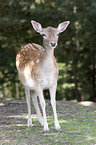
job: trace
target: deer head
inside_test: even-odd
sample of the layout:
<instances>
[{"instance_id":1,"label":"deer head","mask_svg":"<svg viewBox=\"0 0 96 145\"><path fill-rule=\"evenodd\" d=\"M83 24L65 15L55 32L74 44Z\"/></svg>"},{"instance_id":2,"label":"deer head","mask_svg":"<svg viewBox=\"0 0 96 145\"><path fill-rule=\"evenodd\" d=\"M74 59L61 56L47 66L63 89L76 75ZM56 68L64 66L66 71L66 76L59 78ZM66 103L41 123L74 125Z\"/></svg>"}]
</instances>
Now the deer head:
<instances>
[{"instance_id":1,"label":"deer head","mask_svg":"<svg viewBox=\"0 0 96 145\"><path fill-rule=\"evenodd\" d=\"M41 34L39 35L42 35L43 39L43 43L46 49L47 48L55 48L57 45L59 34L60 33L61 33L66 29L70 22L69 21L65 21L65 22L59 24L57 28L51 27L50 26L46 28L42 28L41 24L37 22L32 20L31 22L33 27L35 30L36 31Z\"/></svg>"}]
</instances>

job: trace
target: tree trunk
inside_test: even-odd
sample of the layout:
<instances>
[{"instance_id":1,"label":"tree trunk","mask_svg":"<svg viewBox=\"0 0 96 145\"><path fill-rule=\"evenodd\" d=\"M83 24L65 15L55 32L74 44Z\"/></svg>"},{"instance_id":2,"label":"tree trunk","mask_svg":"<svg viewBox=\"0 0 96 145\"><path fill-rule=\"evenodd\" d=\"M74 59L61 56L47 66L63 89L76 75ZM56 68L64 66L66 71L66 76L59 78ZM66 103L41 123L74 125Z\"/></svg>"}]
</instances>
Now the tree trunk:
<instances>
[{"instance_id":1,"label":"tree trunk","mask_svg":"<svg viewBox=\"0 0 96 145\"><path fill-rule=\"evenodd\" d=\"M78 91L78 86L77 73L77 62L75 62L75 58L78 52L80 49L79 40L78 35L79 31L78 33L79 29L78 25L79 25L77 22L75 25L76 30L75 35L76 46L75 44L76 52L75 51L76 54L74 55L74 44L73 47L71 49L72 65L73 73L74 77L75 89L75 97L77 101L81 101L81 98ZM77 61L77 60L76 59L76 61Z\"/></svg>"},{"instance_id":2,"label":"tree trunk","mask_svg":"<svg viewBox=\"0 0 96 145\"><path fill-rule=\"evenodd\" d=\"M93 68L92 72L93 70L92 77L92 86L93 90L91 91L93 91L92 95L90 99L93 101L96 101L96 65L95 58L95 54L94 52L93 59L93 66L92 70Z\"/></svg>"},{"instance_id":3,"label":"tree trunk","mask_svg":"<svg viewBox=\"0 0 96 145\"><path fill-rule=\"evenodd\" d=\"M74 78L75 88L75 99L78 101L82 100L79 98L78 87L77 75L76 70L76 66L74 62L74 50L72 46L71 50L71 54L72 62L72 69Z\"/></svg>"},{"instance_id":4,"label":"tree trunk","mask_svg":"<svg viewBox=\"0 0 96 145\"><path fill-rule=\"evenodd\" d=\"M20 99L18 98L20 98L19 95L19 87L18 82L15 82L16 90L16 98Z\"/></svg>"},{"instance_id":5,"label":"tree trunk","mask_svg":"<svg viewBox=\"0 0 96 145\"><path fill-rule=\"evenodd\" d=\"M13 79L11 83L12 85L12 91L11 89L12 98L15 98L16 96L16 91L15 80Z\"/></svg>"}]
</instances>

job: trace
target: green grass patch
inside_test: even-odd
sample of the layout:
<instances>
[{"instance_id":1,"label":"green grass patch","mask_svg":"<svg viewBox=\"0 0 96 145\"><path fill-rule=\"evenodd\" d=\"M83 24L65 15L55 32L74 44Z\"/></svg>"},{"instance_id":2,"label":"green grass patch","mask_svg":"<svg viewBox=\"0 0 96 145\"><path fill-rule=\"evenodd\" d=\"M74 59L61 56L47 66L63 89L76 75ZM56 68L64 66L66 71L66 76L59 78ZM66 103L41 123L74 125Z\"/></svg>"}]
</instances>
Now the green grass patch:
<instances>
[{"instance_id":1,"label":"green grass patch","mask_svg":"<svg viewBox=\"0 0 96 145\"><path fill-rule=\"evenodd\" d=\"M4 105L0 107L0 145L38 145L36 144L43 145L68 145L95 145L96 143L96 104L94 104L90 106L85 106L78 104L80 103L66 101L68 102L61 101L57 101L57 109L59 121L61 126L62 130L61 132L57 132L55 129L54 124L54 120L51 106L49 101L45 101L47 102L46 108L48 124L49 124L49 129L50 129L48 134L44 134L43 129L43 128L39 123L37 118L36 115L33 115L33 127L28 129L27 124L27 106L25 101L23 100L10 100L12 101L4 100L2 99L1 101ZM35 114L35 111L32 104L32 114Z\"/></svg>"}]
</instances>

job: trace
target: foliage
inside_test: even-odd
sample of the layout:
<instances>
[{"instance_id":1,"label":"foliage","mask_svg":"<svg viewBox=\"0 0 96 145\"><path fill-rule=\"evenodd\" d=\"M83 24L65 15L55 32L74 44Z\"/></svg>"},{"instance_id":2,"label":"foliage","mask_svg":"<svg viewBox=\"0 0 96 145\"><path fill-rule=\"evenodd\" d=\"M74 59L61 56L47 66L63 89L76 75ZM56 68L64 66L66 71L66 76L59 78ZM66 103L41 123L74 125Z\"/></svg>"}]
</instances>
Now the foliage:
<instances>
[{"instance_id":1,"label":"foliage","mask_svg":"<svg viewBox=\"0 0 96 145\"><path fill-rule=\"evenodd\" d=\"M95 33L96 23L96 1L94 0L83 1L79 0L80 1L68 0L57 0L53 1L49 0L35 0L31 1L19 0L1 0L0 3L0 87L2 96L7 96L20 97L25 94L22 92L23 88L18 80L17 72L15 64L15 57L18 50L22 45L31 42L38 43L42 45L42 37L31 28L31 23L29 22L33 19L41 23L44 28L50 25L56 27L61 22L68 20L71 22L69 26L65 32L61 34L59 39L58 46L55 51L55 55L59 63L60 71L57 93L57 99L64 99L62 98L71 99L77 99L78 101L83 100L87 100L89 99L95 101L96 99L96 75L95 71L96 67L96 55L95 57L96 49L96 37ZM18 88L15 87L18 86Z\"/></svg>"}]
</instances>

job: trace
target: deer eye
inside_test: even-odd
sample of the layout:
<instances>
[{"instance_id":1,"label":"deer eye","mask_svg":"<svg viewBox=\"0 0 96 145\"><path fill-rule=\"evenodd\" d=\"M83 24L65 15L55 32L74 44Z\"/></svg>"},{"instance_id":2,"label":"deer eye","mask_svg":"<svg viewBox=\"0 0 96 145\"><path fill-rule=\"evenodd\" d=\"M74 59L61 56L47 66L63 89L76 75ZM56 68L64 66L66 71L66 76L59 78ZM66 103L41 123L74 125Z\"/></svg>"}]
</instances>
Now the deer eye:
<instances>
[{"instance_id":1,"label":"deer eye","mask_svg":"<svg viewBox=\"0 0 96 145\"><path fill-rule=\"evenodd\" d=\"M46 34L42 34L42 36L46 36Z\"/></svg>"}]
</instances>

